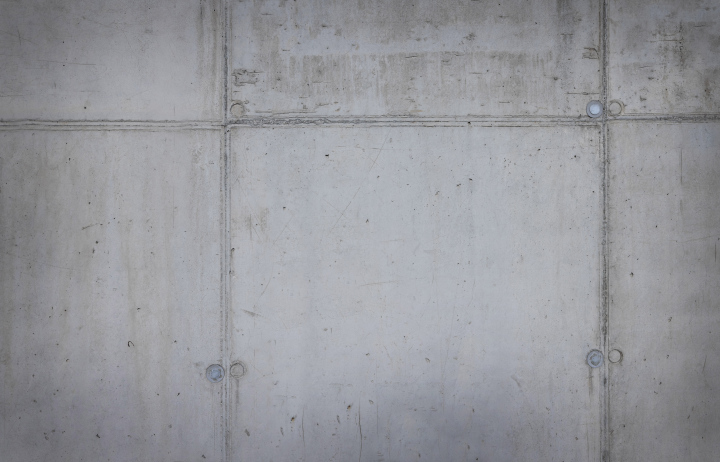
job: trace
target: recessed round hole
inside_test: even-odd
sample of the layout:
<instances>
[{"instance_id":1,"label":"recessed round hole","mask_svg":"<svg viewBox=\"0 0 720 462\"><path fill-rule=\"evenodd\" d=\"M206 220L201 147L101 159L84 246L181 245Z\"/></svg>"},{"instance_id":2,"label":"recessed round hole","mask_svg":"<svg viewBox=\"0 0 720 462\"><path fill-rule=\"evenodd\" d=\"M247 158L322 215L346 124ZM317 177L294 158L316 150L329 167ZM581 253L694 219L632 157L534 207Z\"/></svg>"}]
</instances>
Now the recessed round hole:
<instances>
[{"instance_id":1,"label":"recessed round hole","mask_svg":"<svg viewBox=\"0 0 720 462\"><path fill-rule=\"evenodd\" d=\"M239 378L245 375L246 371L246 369L245 365L241 362L237 362L231 365L230 372L231 376L236 377L234 378Z\"/></svg>"},{"instance_id":2,"label":"recessed round hole","mask_svg":"<svg viewBox=\"0 0 720 462\"><path fill-rule=\"evenodd\" d=\"M614 349L609 352L608 356L608 360L612 363L617 363L623 360L623 354L620 350Z\"/></svg>"},{"instance_id":3,"label":"recessed round hole","mask_svg":"<svg viewBox=\"0 0 720 462\"><path fill-rule=\"evenodd\" d=\"M235 117L239 118L245 115L246 111L246 109L243 103L236 103L231 105L230 110L231 114Z\"/></svg>"},{"instance_id":4,"label":"recessed round hole","mask_svg":"<svg viewBox=\"0 0 720 462\"><path fill-rule=\"evenodd\" d=\"M624 105L621 101L617 100L613 100L608 103L608 110L609 114L613 116L617 116L622 114L624 110Z\"/></svg>"}]
</instances>

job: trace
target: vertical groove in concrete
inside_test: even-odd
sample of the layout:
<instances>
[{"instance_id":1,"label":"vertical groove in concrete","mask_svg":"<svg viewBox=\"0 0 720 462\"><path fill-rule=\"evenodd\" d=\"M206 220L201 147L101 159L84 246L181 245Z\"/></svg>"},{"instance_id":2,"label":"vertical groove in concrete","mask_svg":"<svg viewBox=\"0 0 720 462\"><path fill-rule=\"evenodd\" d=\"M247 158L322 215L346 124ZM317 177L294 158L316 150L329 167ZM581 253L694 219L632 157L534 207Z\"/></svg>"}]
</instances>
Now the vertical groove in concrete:
<instances>
[{"instance_id":1,"label":"vertical groove in concrete","mask_svg":"<svg viewBox=\"0 0 720 462\"><path fill-rule=\"evenodd\" d=\"M222 117L222 164L223 168L222 183L222 234L222 265L221 290L223 302L222 307L222 360L226 373L222 391L222 425L223 451L222 460L229 461L231 457L230 442L230 413L229 392L231 360L230 355L230 341L229 316L231 299L229 279L230 275L231 242L230 229L230 159L229 155L230 143L228 124L228 61L229 57L228 44L230 29L229 6L227 0L222 1L222 22L223 26L222 43L223 68Z\"/></svg>"},{"instance_id":2,"label":"vertical groove in concrete","mask_svg":"<svg viewBox=\"0 0 720 462\"><path fill-rule=\"evenodd\" d=\"M602 240L603 260L602 301L600 321L600 348L605 358L602 371L601 406L600 414L601 418L600 428L601 434L601 458L603 462L610 462L609 437L609 364L608 360L609 344L609 271L608 264L609 260L608 221L608 148L607 140L608 136L607 118L608 104L608 64L607 41L607 0L601 0L600 15L600 44L601 66L601 100L603 107L601 122L601 137L600 144L603 167L603 235Z\"/></svg>"},{"instance_id":3,"label":"vertical groove in concrete","mask_svg":"<svg viewBox=\"0 0 720 462\"><path fill-rule=\"evenodd\" d=\"M230 216L230 159L228 153L230 146L230 137L228 129L223 129L222 154L223 175L222 213L223 226L222 231L222 268L221 289L223 301L222 316L223 337L222 342L223 366L226 372L222 393L223 405L223 414L222 418L223 426L223 440L224 460L230 460L230 413L229 393L231 360L230 343L229 315L231 300L230 286L229 281L231 270Z\"/></svg>"}]
</instances>

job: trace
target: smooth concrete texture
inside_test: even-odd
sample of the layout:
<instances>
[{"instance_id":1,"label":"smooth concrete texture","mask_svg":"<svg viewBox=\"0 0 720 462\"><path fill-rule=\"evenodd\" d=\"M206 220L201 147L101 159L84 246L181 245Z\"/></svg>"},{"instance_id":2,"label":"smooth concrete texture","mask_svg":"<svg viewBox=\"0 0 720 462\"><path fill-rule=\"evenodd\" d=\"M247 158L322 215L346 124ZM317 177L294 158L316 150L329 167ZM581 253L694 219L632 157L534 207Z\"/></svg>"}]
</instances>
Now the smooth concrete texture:
<instances>
[{"instance_id":1,"label":"smooth concrete texture","mask_svg":"<svg viewBox=\"0 0 720 462\"><path fill-rule=\"evenodd\" d=\"M0 132L0 293L2 297L2 322L0 326L0 394L0 459L4 461L73 461L204 460L219 460L222 454L221 389L205 380L205 367L221 360L220 245L220 148L217 131L75 131L19 130Z\"/></svg>"},{"instance_id":2,"label":"smooth concrete texture","mask_svg":"<svg viewBox=\"0 0 720 462\"><path fill-rule=\"evenodd\" d=\"M207 462L324 461L716 461L720 448L718 268L717 264L720 124L718 88L720 5L710 0L508 0L156 0L0 0L0 461L132 461ZM209 382L205 370L216 363L226 368L223 381ZM609 113L590 119L585 105L600 100ZM602 351L606 360L596 369L585 362L590 350Z\"/></svg>"},{"instance_id":3,"label":"smooth concrete texture","mask_svg":"<svg viewBox=\"0 0 720 462\"><path fill-rule=\"evenodd\" d=\"M232 2L232 99L236 106L233 116L254 115L404 115L427 116L470 115L550 115L583 116L586 101L600 97L599 24L599 3L593 0L559 1L552 0L491 2L467 0L447 2L428 0L405 1L389 0L317 0L300 2L243 0Z\"/></svg>"},{"instance_id":4,"label":"smooth concrete texture","mask_svg":"<svg viewBox=\"0 0 720 462\"><path fill-rule=\"evenodd\" d=\"M599 344L602 279L602 165L598 127L530 128L443 127L235 129L232 134L232 353L250 366L247 376L231 383L232 460L599 460L601 371L586 366L585 353Z\"/></svg>"},{"instance_id":5,"label":"smooth concrete texture","mask_svg":"<svg viewBox=\"0 0 720 462\"><path fill-rule=\"evenodd\" d=\"M125 0L121 2L85 0L18 0L0 2L0 120L23 119L59 120L81 119L146 120L222 120L222 2L218 0Z\"/></svg>"},{"instance_id":6,"label":"smooth concrete texture","mask_svg":"<svg viewBox=\"0 0 720 462\"><path fill-rule=\"evenodd\" d=\"M659 460L712 461L720 452L720 398L717 391L720 387L720 271L718 252L720 245L720 122L691 124L647 123L611 124L610 129L610 285L610 346L623 352L623 361L610 365L610 416L613 460Z\"/></svg>"},{"instance_id":7,"label":"smooth concrete texture","mask_svg":"<svg viewBox=\"0 0 720 462\"><path fill-rule=\"evenodd\" d=\"M716 0L690 0L686 1L670 0L649 1L637 0L609 0L608 43L609 69L609 99L616 99L624 102L626 114L717 113L720 109L720 5Z\"/></svg>"}]
</instances>

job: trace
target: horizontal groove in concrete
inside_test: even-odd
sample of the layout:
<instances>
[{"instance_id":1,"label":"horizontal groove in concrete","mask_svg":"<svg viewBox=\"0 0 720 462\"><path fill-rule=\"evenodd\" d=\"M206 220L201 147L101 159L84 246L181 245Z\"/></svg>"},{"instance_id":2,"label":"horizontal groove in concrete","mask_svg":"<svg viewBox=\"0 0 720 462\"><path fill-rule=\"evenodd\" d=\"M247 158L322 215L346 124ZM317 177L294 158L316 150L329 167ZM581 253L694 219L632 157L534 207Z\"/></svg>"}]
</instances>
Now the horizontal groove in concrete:
<instances>
[{"instance_id":1,"label":"horizontal groove in concrete","mask_svg":"<svg viewBox=\"0 0 720 462\"><path fill-rule=\"evenodd\" d=\"M607 118L608 122L621 121L662 121L685 122L692 122L715 121L720 120L720 114L714 113L709 113L707 114L668 114L660 115L646 114L611 116Z\"/></svg>"},{"instance_id":2,"label":"horizontal groove in concrete","mask_svg":"<svg viewBox=\"0 0 720 462\"><path fill-rule=\"evenodd\" d=\"M437 126L461 126L474 125L483 126L487 125L514 126L545 126L568 125L588 125L592 126L601 124L599 120L585 117L542 117L510 116L508 117L389 117L385 118L373 117L351 117L329 118L324 117L314 118L308 117L286 118L257 117L238 119L229 122L227 126L248 127L308 126L337 125L345 126L349 125L386 126L406 126L415 125L432 127Z\"/></svg>"},{"instance_id":3,"label":"horizontal groove in concrete","mask_svg":"<svg viewBox=\"0 0 720 462\"><path fill-rule=\"evenodd\" d=\"M222 122L204 121L181 122L177 121L125 121L121 120L115 121L110 120L92 121L88 120L78 121L71 120L59 121L23 120L18 120L14 121L0 121L0 130L5 129L34 129L57 130L155 130L159 129L170 130L184 130L188 129L197 130L219 130L224 126Z\"/></svg>"},{"instance_id":4,"label":"horizontal groove in concrete","mask_svg":"<svg viewBox=\"0 0 720 462\"><path fill-rule=\"evenodd\" d=\"M489 126L543 126L568 125L593 126L602 124L602 119L591 119L585 116L571 117L532 116L476 117L378 117L359 116L357 117L250 117L226 121L163 121L141 120L21 120L0 121L0 129L12 129L105 130L122 129L141 130L170 129L216 130L225 127L261 127L302 126L353 126L357 125L380 126L462 126L466 125ZM608 116L606 122L637 121L699 122L710 121L720 121L720 114L716 113L706 114L672 114L656 115L648 114Z\"/></svg>"}]
</instances>

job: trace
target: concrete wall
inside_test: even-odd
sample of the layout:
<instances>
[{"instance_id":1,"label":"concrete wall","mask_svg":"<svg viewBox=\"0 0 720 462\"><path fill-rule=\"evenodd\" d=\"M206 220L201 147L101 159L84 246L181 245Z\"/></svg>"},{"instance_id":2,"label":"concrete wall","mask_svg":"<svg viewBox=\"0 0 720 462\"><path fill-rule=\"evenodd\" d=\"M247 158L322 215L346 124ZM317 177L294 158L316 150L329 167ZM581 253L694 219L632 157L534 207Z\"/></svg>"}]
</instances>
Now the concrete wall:
<instances>
[{"instance_id":1,"label":"concrete wall","mask_svg":"<svg viewBox=\"0 0 720 462\"><path fill-rule=\"evenodd\" d=\"M533 1L325 0L321 1L203 0L113 2L24 0L0 3L0 460L205 461L369 460L538 461L714 461L720 451L720 262L720 179L720 5L712 1ZM589 118L585 106L592 99L605 104L601 117ZM587 354L596 348L605 358L598 368L588 366ZM221 380L208 380L213 364L224 368Z\"/></svg>"}]
</instances>

